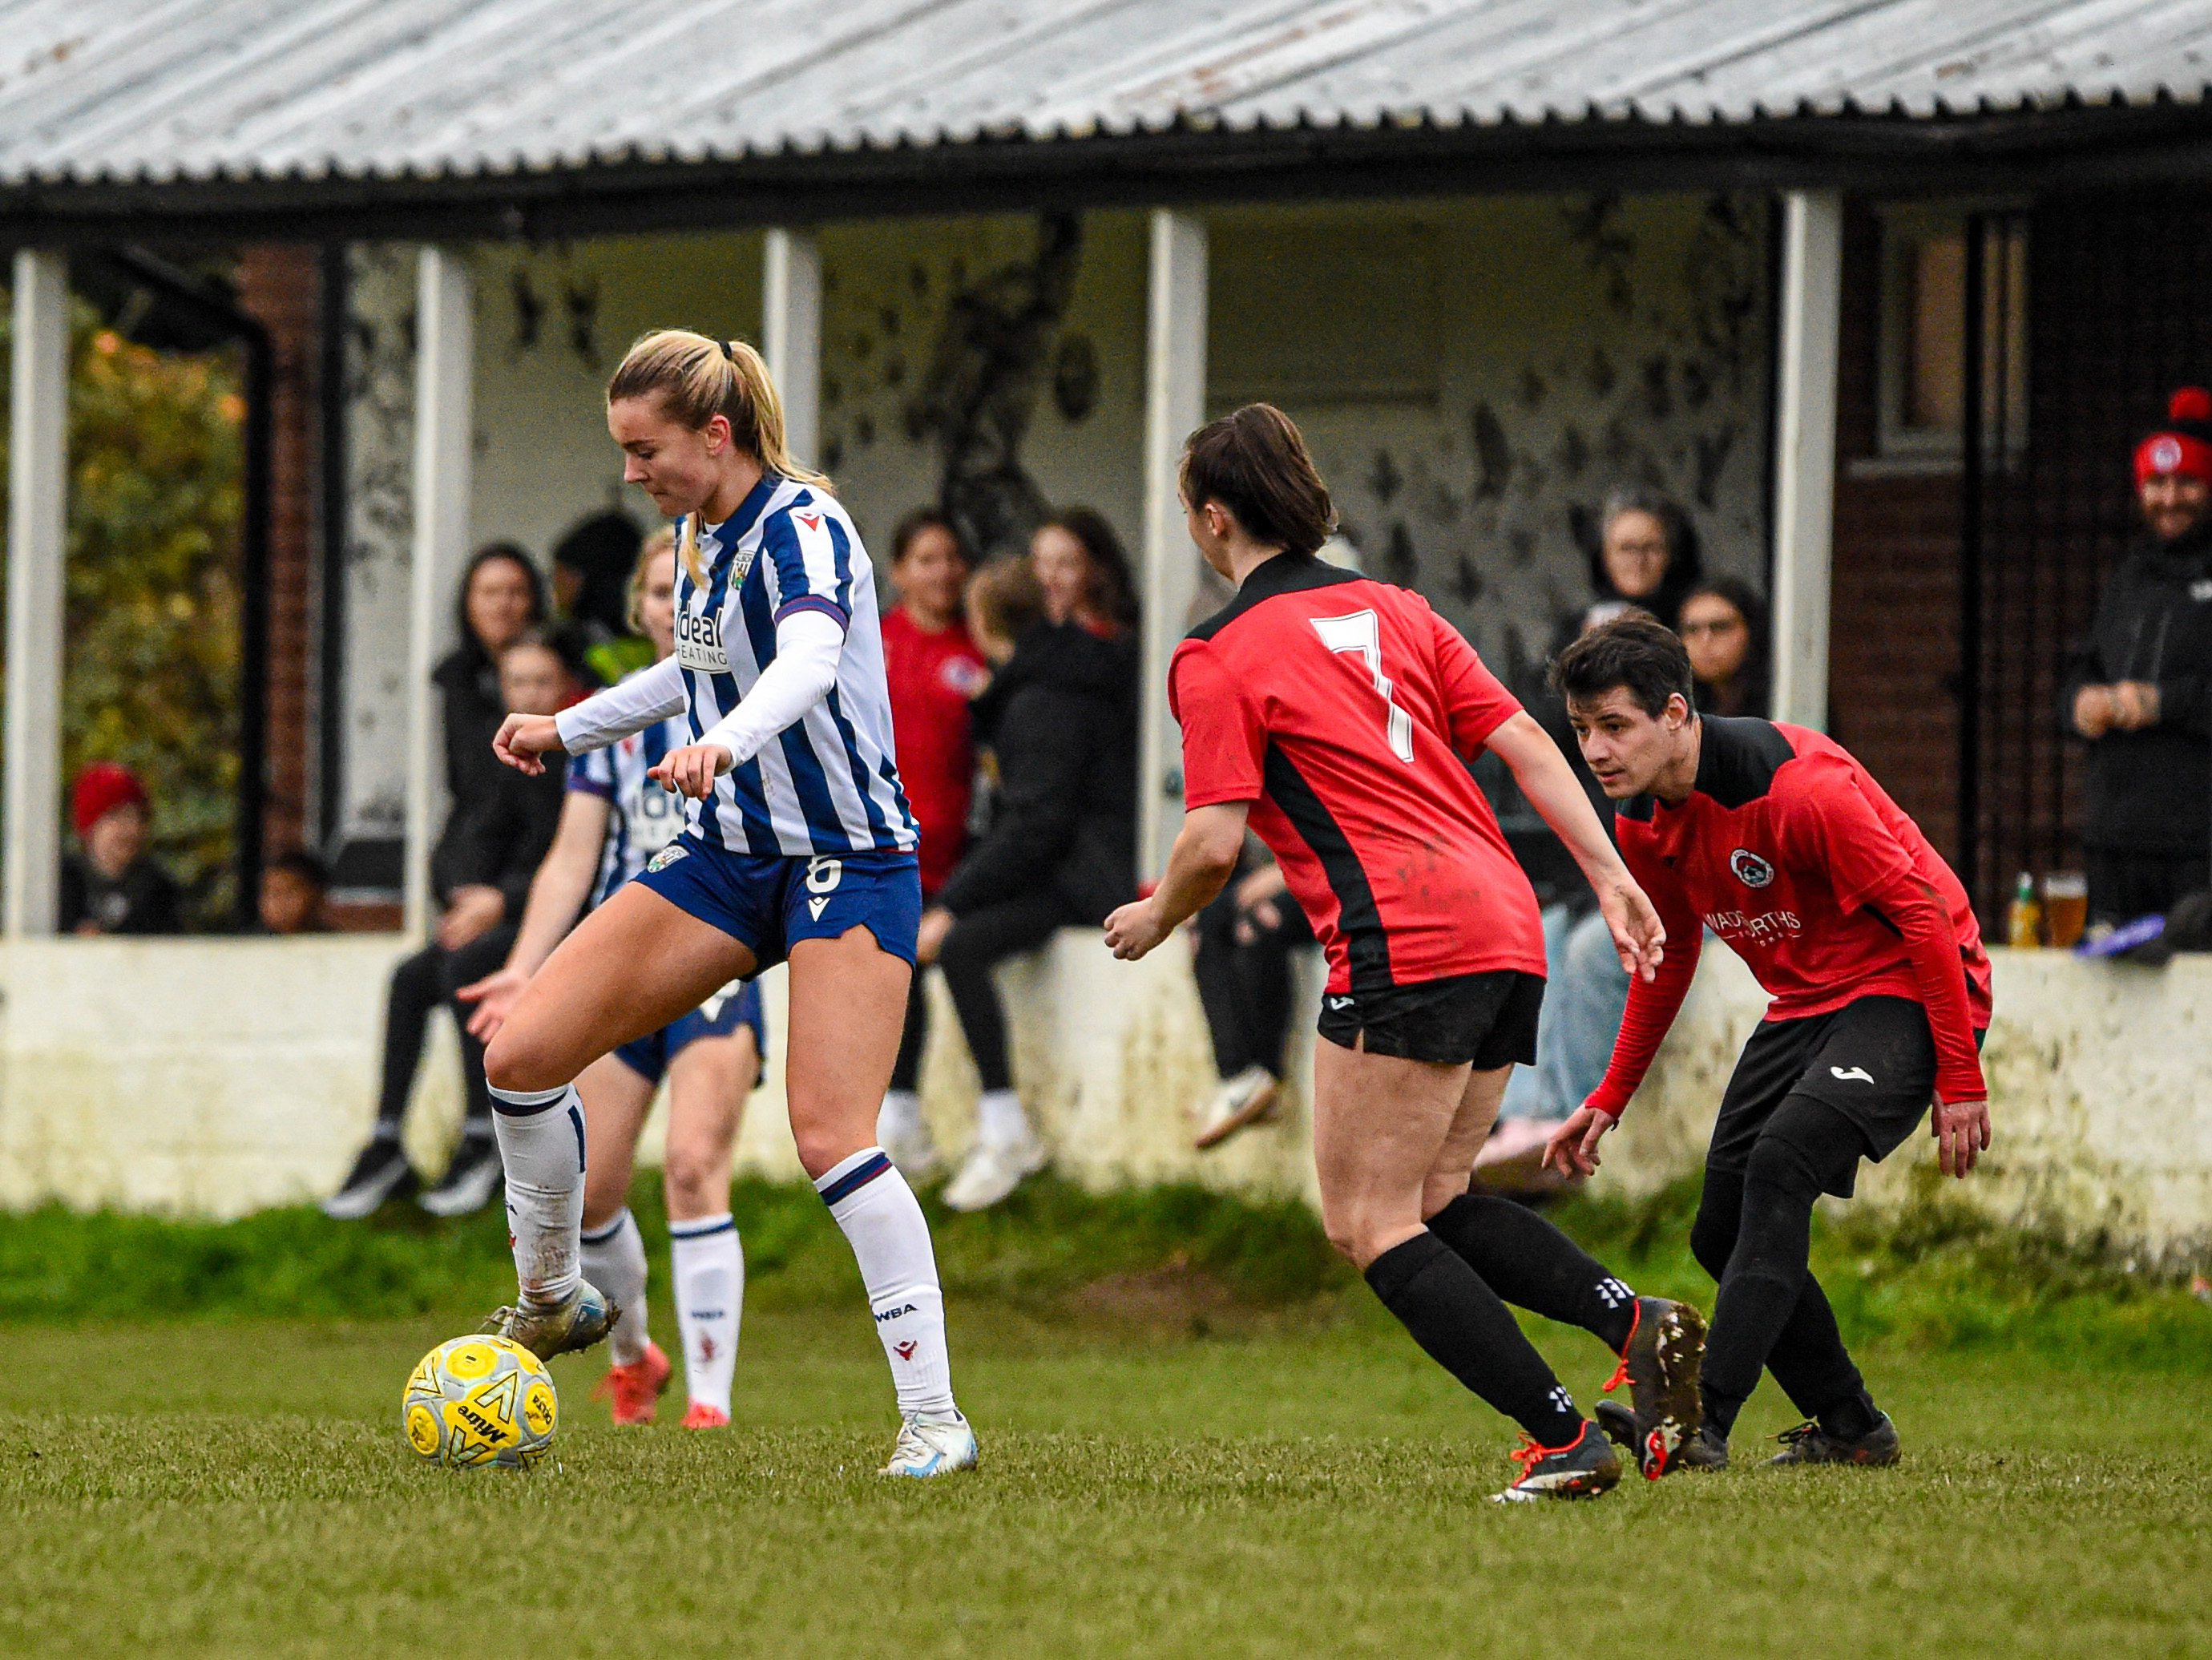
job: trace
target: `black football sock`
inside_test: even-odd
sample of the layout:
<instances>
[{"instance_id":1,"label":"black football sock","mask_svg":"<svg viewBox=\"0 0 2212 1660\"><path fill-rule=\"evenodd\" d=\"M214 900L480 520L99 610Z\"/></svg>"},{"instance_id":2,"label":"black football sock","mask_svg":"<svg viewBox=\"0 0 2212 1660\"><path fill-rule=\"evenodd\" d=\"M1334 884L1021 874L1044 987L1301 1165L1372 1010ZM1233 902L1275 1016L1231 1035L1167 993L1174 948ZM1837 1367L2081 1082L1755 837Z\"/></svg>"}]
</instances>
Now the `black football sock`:
<instances>
[{"instance_id":1,"label":"black football sock","mask_svg":"<svg viewBox=\"0 0 2212 1660\"><path fill-rule=\"evenodd\" d=\"M1753 1147L1744 1183L1741 1227L1718 1288L1702 1368L1702 1383L1708 1403L1721 1402L1728 1424L1735 1414L1725 1403L1744 1402L1753 1391L1779 1337L1791 1319L1808 1282L1811 1213L1821 1185L1801 1149L1768 1134Z\"/></svg>"},{"instance_id":2,"label":"black football sock","mask_svg":"<svg viewBox=\"0 0 2212 1660\"><path fill-rule=\"evenodd\" d=\"M1734 1424L1746 1402L1746 1397L1718 1393L1708 1378L1701 1380L1703 1426L1725 1442L1730 1438Z\"/></svg>"},{"instance_id":3,"label":"black football sock","mask_svg":"<svg viewBox=\"0 0 2212 1660\"><path fill-rule=\"evenodd\" d=\"M1626 1346L1635 1320L1635 1293L1540 1214L1519 1203L1494 1195L1469 1193L1455 1199L1429 1219L1426 1225L1505 1301L1552 1320L1588 1329L1617 1353Z\"/></svg>"},{"instance_id":4,"label":"black football sock","mask_svg":"<svg viewBox=\"0 0 2212 1660\"><path fill-rule=\"evenodd\" d=\"M1862 1391L1818 1414L1819 1426L1828 1435L1844 1441L1856 1441L1871 1433L1879 1424L1879 1414L1869 1395Z\"/></svg>"},{"instance_id":5,"label":"black football sock","mask_svg":"<svg viewBox=\"0 0 2212 1660\"><path fill-rule=\"evenodd\" d=\"M1376 1294L1426 1353L1484 1401L1522 1426L1540 1445L1551 1449L1571 1444L1582 1432L1583 1421L1571 1398L1520 1329L1507 1306L1473 1269L1435 1234L1425 1231L1381 1254L1366 1269L1365 1278Z\"/></svg>"}]
</instances>

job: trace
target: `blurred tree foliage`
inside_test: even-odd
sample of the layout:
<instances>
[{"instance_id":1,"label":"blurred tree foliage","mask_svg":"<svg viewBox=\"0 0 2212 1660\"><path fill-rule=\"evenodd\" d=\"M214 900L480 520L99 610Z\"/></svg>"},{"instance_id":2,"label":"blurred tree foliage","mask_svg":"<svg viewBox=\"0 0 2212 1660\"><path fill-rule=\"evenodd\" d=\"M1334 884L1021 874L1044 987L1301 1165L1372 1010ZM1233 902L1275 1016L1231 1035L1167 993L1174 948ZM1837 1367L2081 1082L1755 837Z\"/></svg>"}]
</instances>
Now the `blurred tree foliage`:
<instances>
[{"instance_id":1,"label":"blurred tree foliage","mask_svg":"<svg viewBox=\"0 0 2212 1660\"><path fill-rule=\"evenodd\" d=\"M90 760L118 760L139 772L154 802L153 851L185 887L187 927L221 928L230 915L238 759L240 626L238 580L242 505L244 400L234 353L162 353L125 341L80 302L72 327L63 751L64 783ZM0 312L0 344L5 344L9 320Z\"/></svg>"}]
</instances>

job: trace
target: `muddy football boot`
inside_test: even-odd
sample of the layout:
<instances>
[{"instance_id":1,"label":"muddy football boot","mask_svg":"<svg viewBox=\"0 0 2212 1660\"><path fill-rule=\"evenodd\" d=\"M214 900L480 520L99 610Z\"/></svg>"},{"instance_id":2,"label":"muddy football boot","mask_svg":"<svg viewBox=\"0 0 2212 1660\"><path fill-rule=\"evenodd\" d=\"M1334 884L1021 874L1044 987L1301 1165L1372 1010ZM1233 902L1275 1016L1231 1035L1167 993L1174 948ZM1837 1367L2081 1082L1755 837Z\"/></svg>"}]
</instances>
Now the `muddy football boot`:
<instances>
[{"instance_id":1,"label":"muddy football boot","mask_svg":"<svg viewBox=\"0 0 2212 1660\"><path fill-rule=\"evenodd\" d=\"M1645 1478L1656 1481L1668 1471L1681 1449L1695 1437L1703 1421L1698 1377L1705 1340L1705 1319L1693 1306L1661 1298L1638 1298L1634 1320L1618 1370L1604 1387L1608 1393L1624 1381L1630 1385L1633 1439L1621 1442L1635 1456ZM1618 1419L1601 1407L1599 1420L1607 1435L1619 1441Z\"/></svg>"},{"instance_id":2,"label":"muddy football boot","mask_svg":"<svg viewBox=\"0 0 2212 1660\"><path fill-rule=\"evenodd\" d=\"M605 1338L619 1315L620 1307L587 1282L580 1281L577 1288L559 1307L543 1310L520 1307L502 1307L495 1310L481 1329L514 1341L545 1361L560 1353L586 1349Z\"/></svg>"},{"instance_id":3,"label":"muddy football boot","mask_svg":"<svg viewBox=\"0 0 2212 1660\"><path fill-rule=\"evenodd\" d=\"M1686 1469L1723 1469L1729 1466L1729 1443L1708 1425L1701 1425L1696 1433L1679 1444L1666 1464L1667 1474ZM1635 1414L1626 1404L1601 1401L1595 1410L1595 1418L1609 1439L1633 1456L1638 1445Z\"/></svg>"},{"instance_id":4,"label":"muddy football boot","mask_svg":"<svg viewBox=\"0 0 2212 1660\"><path fill-rule=\"evenodd\" d=\"M1512 1503L1595 1498L1616 1487L1620 1476L1620 1464L1597 1424L1585 1420L1577 1440L1563 1447L1547 1450L1524 1434L1524 1444L1511 1455L1522 1467L1522 1475L1504 1490L1492 1495L1493 1502Z\"/></svg>"},{"instance_id":5,"label":"muddy football boot","mask_svg":"<svg viewBox=\"0 0 2212 1660\"><path fill-rule=\"evenodd\" d=\"M1808 1422L1778 1436L1784 1450L1767 1462L1772 1466L1833 1464L1883 1467L1896 1464L1900 1455L1900 1442L1895 1426L1887 1414L1878 1414L1876 1426L1864 1436L1850 1440L1829 1434L1815 1422Z\"/></svg>"}]
</instances>

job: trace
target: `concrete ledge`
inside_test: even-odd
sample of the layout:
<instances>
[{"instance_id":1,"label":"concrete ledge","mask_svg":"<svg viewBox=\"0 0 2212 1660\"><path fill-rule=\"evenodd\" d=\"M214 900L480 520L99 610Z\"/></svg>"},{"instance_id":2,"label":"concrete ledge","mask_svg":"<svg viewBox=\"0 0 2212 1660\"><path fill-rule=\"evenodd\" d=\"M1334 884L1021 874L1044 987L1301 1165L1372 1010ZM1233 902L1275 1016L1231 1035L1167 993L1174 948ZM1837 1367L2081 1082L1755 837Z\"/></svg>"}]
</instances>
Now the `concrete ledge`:
<instances>
[{"instance_id":1,"label":"concrete ledge","mask_svg":"<svg viewBox=\"0 0 2212 1660\"><path fill-rule=\"evenodd\" d=\"M284 940L36 940L0 948L0 1205L65 1204L222 1217L319 1196L336 1184L373 1118L386 980L409 942L381 934ZM2184 1256L2212 1243L2212 1089L2204 1083L2212 959L2183 958L2162 971L2082 964L2052 952L1996 952L1997 1017L1987 1049L1998 1138L1984 1172L1944 1195L2009 1221L2161 1259ZM1018 1081L1068 1177L1094 1189L1184 1179L1258 1195L1311 1199L1309 1043L1299 1042L1279 1117L1204 1157L1189 1149L1188 1112L1213 1085L1210 1052L1185 946L1173 942L1139 965L1116 964L1094 933L1069 929L1046 948L1003 968ZM1732 954L1707 951L1682 1018L1613 1145L1600 1191L1647 1192L1698 1169L1722 1088L1765 1000ZM945 1152L957 1158L973 1136L976 1079L940 982L923 1079L926 1107ZM799 1178L782 1091L783 975L764 976L773 1054L739 1137L739 1166L778 1179ZM410 1120L410 1150L428 1172L441 1167L459 1112L458 1071L448 1022L437 1019ZM1858 1203L1885 1207L1927 1202L1933 1143L1917 1139L1862 1182ZM1305 1031L1319 1002L1318 964L1302 970ZM658 1112L641 1158L658 1162Z\"/></svg>"}]
</instances>

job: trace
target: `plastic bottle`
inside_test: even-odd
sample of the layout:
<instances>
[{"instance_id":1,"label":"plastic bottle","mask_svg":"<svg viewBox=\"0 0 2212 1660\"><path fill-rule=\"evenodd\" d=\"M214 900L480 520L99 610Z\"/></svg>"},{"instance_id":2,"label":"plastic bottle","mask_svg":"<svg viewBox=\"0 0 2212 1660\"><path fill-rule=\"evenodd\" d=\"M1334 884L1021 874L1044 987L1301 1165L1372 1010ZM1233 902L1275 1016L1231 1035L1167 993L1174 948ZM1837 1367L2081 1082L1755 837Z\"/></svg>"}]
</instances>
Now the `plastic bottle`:
<instances>
[{"instance_id":1,"label":"plastic bottle","mask_svg":"<svg viewBox=\"0 0 2212 1660\"><path fill-rule=\"evenodd\" d=\"M2033 879L2031 873L2022 872L2019 874L2014 898L2009 908L2008 942L2012 948L2033 948L2039 946L2042 910L2036 897Z\"/></svg>"}]
</instances>

